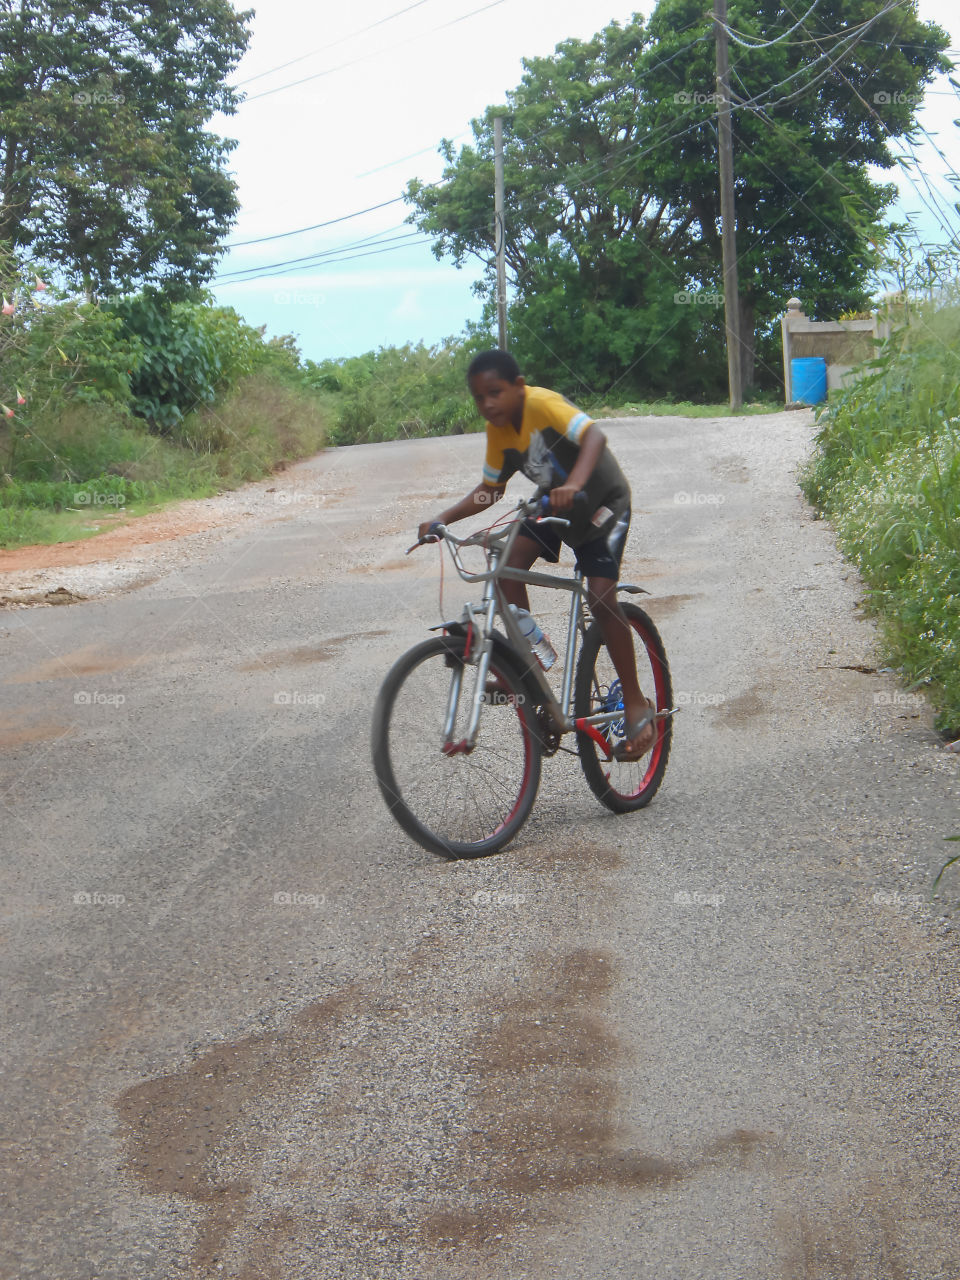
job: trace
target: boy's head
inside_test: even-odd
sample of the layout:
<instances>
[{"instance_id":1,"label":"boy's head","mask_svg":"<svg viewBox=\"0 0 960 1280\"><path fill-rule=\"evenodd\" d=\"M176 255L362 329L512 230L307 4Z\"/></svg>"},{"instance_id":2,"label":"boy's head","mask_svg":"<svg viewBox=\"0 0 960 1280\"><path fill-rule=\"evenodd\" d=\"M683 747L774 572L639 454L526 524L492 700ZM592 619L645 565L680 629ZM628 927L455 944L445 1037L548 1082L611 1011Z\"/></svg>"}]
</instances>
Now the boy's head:
<instances>
[{"instance_id":1,"label":"boy's head","mask_svg":"<svg viewBox=\"0 0 960 1280\"><path fill-rule=\"evenodd\" d=\"M492 349L479 353L472 361L467 372L468 385L478 410L485 419L496 426L512 425L519 428L522 420L525 390L525 383L516 360L507 352L500 349Z\"/></svg>"}]
</instances>

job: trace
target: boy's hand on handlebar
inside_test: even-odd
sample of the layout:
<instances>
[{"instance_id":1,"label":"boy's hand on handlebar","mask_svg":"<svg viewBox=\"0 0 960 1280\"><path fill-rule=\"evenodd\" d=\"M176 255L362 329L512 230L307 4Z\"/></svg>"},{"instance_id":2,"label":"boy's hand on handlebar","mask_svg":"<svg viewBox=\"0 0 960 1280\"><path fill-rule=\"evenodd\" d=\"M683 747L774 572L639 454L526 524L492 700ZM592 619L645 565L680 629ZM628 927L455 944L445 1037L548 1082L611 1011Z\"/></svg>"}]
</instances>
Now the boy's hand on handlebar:
<instances>
[{"instance_id":1,"label":"boy's hand on handlebar","mask_svg":"<svg viewBox=\"0 0 960 1280\"><path fill-rule=\"evenodd\" d=\"M418 527L418 537L421 542L428 540L426 539L436 540L438 536L437 530L441 522L434 520L429 520L421 523Z\"/></svg>"},{"instance_id":2,"label":"boy's hand on handlebar","mask_svg":"<svg viewBox=\"0 0 960 1280\"><path fill-rule=\"evenodd\" d=\"M549 496L551 510L557 513L562 513L571 510L578 492L577 487L568 484L558 486L551 490Z\"/></svg>"}]
</instances>

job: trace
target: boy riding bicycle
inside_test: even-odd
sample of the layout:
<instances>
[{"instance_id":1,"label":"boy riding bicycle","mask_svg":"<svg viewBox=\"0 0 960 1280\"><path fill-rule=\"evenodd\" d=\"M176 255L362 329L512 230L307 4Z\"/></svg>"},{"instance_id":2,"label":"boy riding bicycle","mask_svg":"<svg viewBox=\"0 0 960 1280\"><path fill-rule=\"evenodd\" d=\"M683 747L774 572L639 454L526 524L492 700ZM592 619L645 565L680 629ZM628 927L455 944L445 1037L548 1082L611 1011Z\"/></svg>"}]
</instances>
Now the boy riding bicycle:
<instances>
[{"instance_id":1,"label":"boy riding bicycle","mask_svg":"<svg viewBox=\"0 0 960 1280\"><path fill-rule=\"evenodd\" d=\"M480 353L469 365L467 381L477 407L486 422L486 459L481 482L453 507L419 526L419 537L427 537L432 523L448 525L483 510L502 497L509 478L519 470L549 494L551 510L571 523L560 535L554 526L539 526L535 520L526 520L508 561L510 567L528 571L539 557L556 563L561 540L574 548L577 564L586 578L589 607L602 628L604 641L622 685L627 736L615 753L620 760L640 760L655 744L654 705L640 692L631 630L617 600L616 587L630 516L630 487L596 423L556 392L526 385L515 359L505 351L494 349ZM505 599L519 609L530 609L525 583L504 579L500 586ZM576 505L574 499L579 491L586 491L588 502Z\"/></svg>"}]
</instances>

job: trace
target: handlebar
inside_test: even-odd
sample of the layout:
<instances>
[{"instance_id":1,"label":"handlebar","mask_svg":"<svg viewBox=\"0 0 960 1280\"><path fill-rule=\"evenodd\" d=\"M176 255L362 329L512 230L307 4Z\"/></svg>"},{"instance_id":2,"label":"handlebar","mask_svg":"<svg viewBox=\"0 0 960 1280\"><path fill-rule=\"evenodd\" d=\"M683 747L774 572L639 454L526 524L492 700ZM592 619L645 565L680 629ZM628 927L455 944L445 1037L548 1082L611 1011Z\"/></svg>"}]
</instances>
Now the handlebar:
<instances>
[{"instance_id":1,"label":"handlebar","mask_svg":"<svg viewBox=\"0 0 960 1280\"><path fill-rule=\"evenodd\" d=\"M429 526L427 535L419 540L408 549L407 555L418 546L430 544L446 539L457 546L482 545L492 540L505 538L509 532L509 524L497 533L491 533L489 530L460 539L451 534L445 525L438 521L433 521ZM565 518L549 515L551 503L549 494L537 492L530 500L521 500L516 509L527 518L534 518L539 522L567 526L571 522ZM574 497L574 508L582 508L588 501L588 496L585 490L579 490Z\"/></svg>"}]
</instances>

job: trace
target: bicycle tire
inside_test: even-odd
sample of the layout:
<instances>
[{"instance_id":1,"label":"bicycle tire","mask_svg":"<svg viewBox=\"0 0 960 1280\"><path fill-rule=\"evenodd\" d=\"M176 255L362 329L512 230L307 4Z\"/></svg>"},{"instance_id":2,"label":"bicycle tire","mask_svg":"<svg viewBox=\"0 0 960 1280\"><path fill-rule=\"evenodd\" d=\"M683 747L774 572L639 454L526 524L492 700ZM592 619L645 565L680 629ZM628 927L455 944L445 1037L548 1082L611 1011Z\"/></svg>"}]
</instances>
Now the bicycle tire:
<instances>
[{"instance_id":1,"label":"bicycle tire","mask_svg":"<svg viewBox=\"0 0 960 1280\"><path fill-rule=\"evenodd\" d=\"M673 719L668 717L657 722L657 739L652 750L639 761L625 762L608 761L599 745L589 734L578 731L577 740L580 763L588 785L602 803L616 813L632 812L648 805L661 785L670 753ZM617 705L615 685L607 677L613 668L604 644L599 623L594 621L587 630L578 660L575 683L575 717L580 718ZM621 607L634 633L640 684L647 696L651 697L651 682L658 711L672 707L671 678L663 642L653 622L643 609L621 601ZM622 721L619 730L608 731L607 737L612 744L623 736ZM608 669L598 673L598 665Z\"/></svg>"},{"instance_id":2,"label":"bicycle tire","mask_svg":"<svg viewBox=\"0 0 960 1280\"><path fill-rule=\"evenodd\" d=\"M542 757L535 712L520 673L500 654L492 655L489 675L509 689L500 706L482 707L476 745L472 753L445 754L442 749L442 726L452 676L458 662L465 672L457 723L466 718L474 668L464 663L465 637L453 635L428 639L401 656L385 678L374 707L372 734L373 763L379 787L390 813L404 831L425 848L451 860L485 857L500 850L516 835L529 814L539 787ZM512 752L517 752L517 784L498 782L497 770L510 768Z\"/></svg>"}]
</instances>

